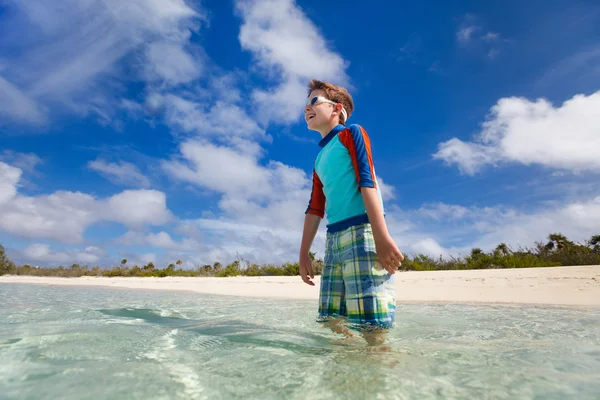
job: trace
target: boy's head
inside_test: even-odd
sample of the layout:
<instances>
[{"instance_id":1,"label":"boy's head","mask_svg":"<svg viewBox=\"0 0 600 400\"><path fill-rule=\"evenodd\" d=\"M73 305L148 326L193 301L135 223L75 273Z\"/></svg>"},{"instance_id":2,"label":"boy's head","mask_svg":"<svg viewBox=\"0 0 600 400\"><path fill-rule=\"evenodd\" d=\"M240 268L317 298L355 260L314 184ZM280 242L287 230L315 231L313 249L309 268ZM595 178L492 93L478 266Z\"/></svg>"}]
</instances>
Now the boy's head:
<instances>
[{"instance_id":1,"label":"boy's head","mask_svg":"<svg viewBox=\"0 0 600 400\"><path fill-rule=\"evenodd\" d=\"M310 130L319 130L322 134L327 132L339 123L345 125L353 111L354 105L352 97L345 88L330 83L317 80L310 80L308 87L308 100L305 109L305 120Z\"/></svg>"}]
</instances>

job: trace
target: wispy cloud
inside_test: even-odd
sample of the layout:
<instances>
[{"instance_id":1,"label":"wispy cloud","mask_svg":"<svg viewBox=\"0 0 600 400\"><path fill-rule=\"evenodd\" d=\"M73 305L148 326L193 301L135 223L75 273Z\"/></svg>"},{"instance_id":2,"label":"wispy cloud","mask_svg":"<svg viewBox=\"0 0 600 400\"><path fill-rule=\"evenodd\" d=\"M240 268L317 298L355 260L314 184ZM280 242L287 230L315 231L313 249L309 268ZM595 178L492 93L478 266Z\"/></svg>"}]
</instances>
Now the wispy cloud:
<instances>
[{"instance_id":1,"label":"wispy cloud","mask_svg":"<svg viewBox=\"0 0 600 400\"><path fill-rule=\"evenodd\" d=\"M278 123L296 122L301 114L306 94L306 82L313 78L332 81L341 84L349 84L349 79L345 71L347 63L341 56L329 48L324 38L318 29L292 0L237 0L236 8L242 19L239 38L242 48L251 52L257 65L257 71L263 72L268 79L276 84L270 88L255 89L251 97L258 103L259 119L265 123L271 121Z\"/></svg>"},{"instance_id":2,"label":"wispy cloud","mask_svg":"<svg viewBox=\"0 0 600 400\"><path fill-rule=\"evenodd\" d=\"M480 30L480 27L472 25L466 25L468 26L463 26L458 30L456 35L457 37L458 42L462 44L466 44L470 42L472 40L473 36L476 31Z\"/></svg>"},{"instance_id":3,"label":"wispy cloud","mask_svg":"<svg viewBox=\"0 0 600 400\"><path fill-rule=\"evenodd\" d=\"M132 246L130 245L148 245L154 248L176 251L182 251L194 253L206 249L204 245L197 240L192 238L185 238L178 242L168 232L162 231L155 233L150 233L146 234L141 232L133 231L128 231L127 233L115 239L115 244Z\"/></svg>"},{"instance_id":4,"label":"wispy cloud","mask_svg":"<svg viewBox=\"0 0 600 400\"><path fill-rule=\"evenodd\" d=\"M415 63L417 60L417 55L421 49L422 42L422 38L417 34L413 34L403 45L398 51L396 55L397 60L400 61L406 60Z\"/></svg>"},{"instance_id":5,"label":"wispy cloud","mask_svg":"<svg viewBox=\"0 0 600 400\"><path fill-rule=\"evenodd\" d=\"M17 167L26 173L30 175L38 176L40 173L37 169L38 166L44 162L37 154L33 153L27 153L17 152L10 150L4 150L0 155L0 160L12 166Z\"/></svg>"},{"instance_id":6,"label":"wispy cloud","mask_svg":"<svg viewBox=\"0 0 600 400\"><path fill-rule=\"evenodd\" d=\"M593 235L597 234L597 228L600 224L600 197L587 197L589 198L542 206L528 212L524 212L505 206L485 207L481 208L439 203L426 205L412 213L415 223L419 222L428 229L436 232L435 236L443 243L452 243L456 237L462 237L462 243L461 247L465 252L474 247L479 247L485 250L491 250L500 243L504 242L516 249L520 246L525 247L532 247L536 241L544 241L550 233L561 232L571 239L583 243ZM435 224L428 224L426 220L434 220Z\"/></svg>"},{"instance_id":7,"label":"wispy cloud","mask_svg":"<svg viewBox=\"0 0 600 400\"><path fill-rule=\"evenodd\" d=\"M499 33L489 32L480 38L483 40L487 42L495 42L499 40L500 40L500 35Z\"/></svg>"},{"instance_id":8,"label":"wispy cloud","mask_svg":"<svg viewBox=\"0 0 600 400\"><path fill-rule=\"evenodd\" d=\"M131 163L121 161L114 163L108 162L102 159L98 159L89 162L87 166L90 169L95 171L113 183L126 186L147 188L151 185L150 180L144 175L141 172L137 166Z\"/></svg>"},{"instance_id":9,"label":"wispy cloud","mask_svg":"<svg viewBox=\"0 0 600 400\"><path fill-rule=\"evenodd\" d=\"M179 143L179 153L159 163L172 181L210 191L220 196L213 216L187 223L201 230L197 235L175 240L169 232L151 234L143 232L147 225L162 225L174 218L166 206L166 194L156 190L129 190L103 198L80 192L60 191L40 196L25 196L17 191L23 170L13 167L4 175L4 196L0 229L18 236L53 240L59 243L80 243L86 230L98 221L114 221L128 226L132 233L128 237L133 243L182 252L209 235L211 246L202 248L202 258L218 257L226 262L239 253L265 261L287 261L295 255L311 183L304 171L263 157L265 152L260 143L271 140L265 133L269 124L287 124L295 122L302 113L308 79L315 78L350 84L346 73L347 61L329 46L326 39L295 2L290 0L236 1L235 8L241 20L239 39L241 47L253 55L252 69L246 72L224 71L214 64L198 42L191 42L191 33L198 31L207 20L206 13L196 5L182 0L133 0L125 3L115 0L67 0L57 3L46 0L34 0L29 2L10 2L11 13L0 17L0 22L29 33L24 37L13 34L0 39L0 50L9 45L20 50L6 60L1 75L5 87L25 105L10 113L11 120L22 114L31 120L49 122L55 113L95 114L102 124L114 124L115 114L121 112L131 117L166 123ZM99 159L89 161L88 167L116 184L150 189L153 183L132 163ZM125 88L131 80L146 85L141 97L128 98ZM293 233L281 238L269 236L268 231L276 226ZM251 75L259 76L260 86L248 86ZM43 254L66 252L43 247ZM385 196L393 196L393 188L385 185ZM194 254L189 260L200 261L200 254ZM158 259L154 252L148 252L149 258Z\"/></svg>"},{"instance_id":10,"label":"wispy cloud","mask_svg":"<svg viewBox=\"0 0 600 400\"><path fill-rule=\"evenodd\" d=\"M2 113L14 120L32 123L43 123L51 112L74 112L82 115L94 113L105 119L112 112L113 102L106 99L122 91L123 81L145 78L163 84L178 84L194 78L201 72L201 66L188 55L190 31L199 29L206 16L200 9L192 8L182 0L134 0L123 2L116 0L66 0L59 2L44 0L32 0L26 2L8 1L9 10L0 16L0 22L9 33L0 39L0 51L5 54L0 79L0 97L11 107L0 106ZM126 68L127 64L140 68Z\"/></svg>"},{"instance_id":11,"label":"wispy cloud","mask_svg":"<svg viewBox=\"0 0 600 400\"><path fill-rule=\"evenodd\" d=\"M469 48L476 46L485 53L490 60L497 58L500 53L500 49L499 45L505 41L499 32L487 31L477 15L473 14L468 14L463 17L456 33L456 41L464 48Z\"/></svg>"},{"instance_id":12,"label":"wispy cloud","mask_svg":"<svg viewBox=\"0 0 600 400\"><path fill-rule=\"evenodd\" d=\"M36 261L42 263L43 266L50 264L69 264L73 263L90 264L95 263L106 256L106 252L99 248L94 246L88 246L81 250L57 251L53 250L49 244L36 243L30 245L21 252L20 257L30 261Z\"/></svg>"},{"instance_id":13,"label":"wispy cloud","mask_svg":"<svg viewBox=\"0 0 600 400\"><path fill-rule=\"evenodd\" d=\"M185 99L172 93L162 97L156 97L152 100L159 102L165 106L165 120L170 126L181 131L191 133L196 137L206 137L216 139L228 140L232 137L256 138L264 135L264 130L240 105L227 101L205 102L201 100Z\"/></svg>"},{"instance_id":14,"label":"wispy cloud","mask_svg":"<svg viewBox=\"0 0 600 400\"><path fill-rule=\"evenodd\" d=\"M600 79L600 45L577 49L577 50L545 69L535 83L538 88L544 88L562 86L568 82L569 90L597 90Z\"/></svg>"},{"instance_id":15,"label":"wispy cloud","mask_svg":"<svg viewBox=\"0 0 600 400\"><path fill-rule=\"evenodd\" d=\"M0 120L0 124L6 124L7 121L12 121L25 122L29 124L40 125L46 122L47 116L46 110L34 99L29 95L12 83L0 76L0 117L6 118L7 120Z\"/></svg>"}]
</instances>

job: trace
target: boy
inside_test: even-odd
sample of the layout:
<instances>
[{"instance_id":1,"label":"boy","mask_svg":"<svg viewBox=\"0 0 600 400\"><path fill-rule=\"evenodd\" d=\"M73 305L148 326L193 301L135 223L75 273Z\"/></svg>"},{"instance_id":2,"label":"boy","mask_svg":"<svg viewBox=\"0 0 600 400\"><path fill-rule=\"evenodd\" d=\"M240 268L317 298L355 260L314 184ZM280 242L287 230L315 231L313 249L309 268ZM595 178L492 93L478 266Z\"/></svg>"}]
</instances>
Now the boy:
<instances>
[{"instance_id":1,"label":"boy","mask_svg":"<svg viewBox=\"0 0 600 400\"><path fill-rule=\"evenodd\" d=\"M319 322L325 322L334 332L352 336L349 330L342 323L346 318L352 328L360 331L369 345L381 345L385 339L383 333L395 325L395 293L394 274L404 258L388 232L384 217L382 200L373 165L369 138L363 128L358 125L345 126L354 108L353 99L343 87L312 79L308 86L309 90L308 101L304 111L308 129L320 132L322 139L319 144L321 148L314 165L312 191L305 217L300 253L300 274L304 282L314 286L314 277L309 252L321 220L327 214L328 219L325 257L319 297Z\"/></svg>"}]
</instances>

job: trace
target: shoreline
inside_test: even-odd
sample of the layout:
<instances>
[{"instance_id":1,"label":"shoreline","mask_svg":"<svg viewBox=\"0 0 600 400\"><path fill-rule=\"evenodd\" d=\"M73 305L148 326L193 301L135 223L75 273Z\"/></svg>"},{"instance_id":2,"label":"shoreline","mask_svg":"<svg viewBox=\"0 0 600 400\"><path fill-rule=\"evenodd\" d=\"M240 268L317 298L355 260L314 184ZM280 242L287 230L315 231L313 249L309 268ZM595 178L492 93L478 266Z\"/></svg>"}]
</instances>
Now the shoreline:
<instances>
[{"instance_id":1,"label":"shoreline","mask_svg":"<svg viewBox=\"0 0 600 400\"><path fill-rule=\"evenodd\" d=\"M600 306L600 266L574 266L541 268L428 271L396 272L397 303L416 302L525 304L585 306ZM320 277L316 275L314 280L315 286L306 285L299 276L233 277L222 278L210 277L87 277L75 278L5 275L0 277L0 288L2 283L29 284L68 287L98 287L139 290L183 291L216 295L229 295L253 298L268 298L308 300L318 301Z\"/></svg>"}]
</instances>

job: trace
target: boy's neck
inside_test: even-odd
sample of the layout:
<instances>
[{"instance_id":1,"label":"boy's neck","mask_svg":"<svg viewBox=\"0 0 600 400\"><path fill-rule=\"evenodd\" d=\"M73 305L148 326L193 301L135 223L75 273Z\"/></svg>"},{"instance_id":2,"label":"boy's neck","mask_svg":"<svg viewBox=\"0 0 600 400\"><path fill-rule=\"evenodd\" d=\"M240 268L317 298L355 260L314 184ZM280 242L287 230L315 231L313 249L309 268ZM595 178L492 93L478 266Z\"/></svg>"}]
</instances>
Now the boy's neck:
<instances>
[{"instance_id":1,"label":"boy's neck","mask_svg":"<svg viewBox=\"0 0 600 400\"><path fill-rule=\"evenodd\" d=\"M322 138L325 138L335 127L339 125L339 121L333 121L325 127L324 127L318 130L321 134Z\"/></svg>"}]
</instances>

